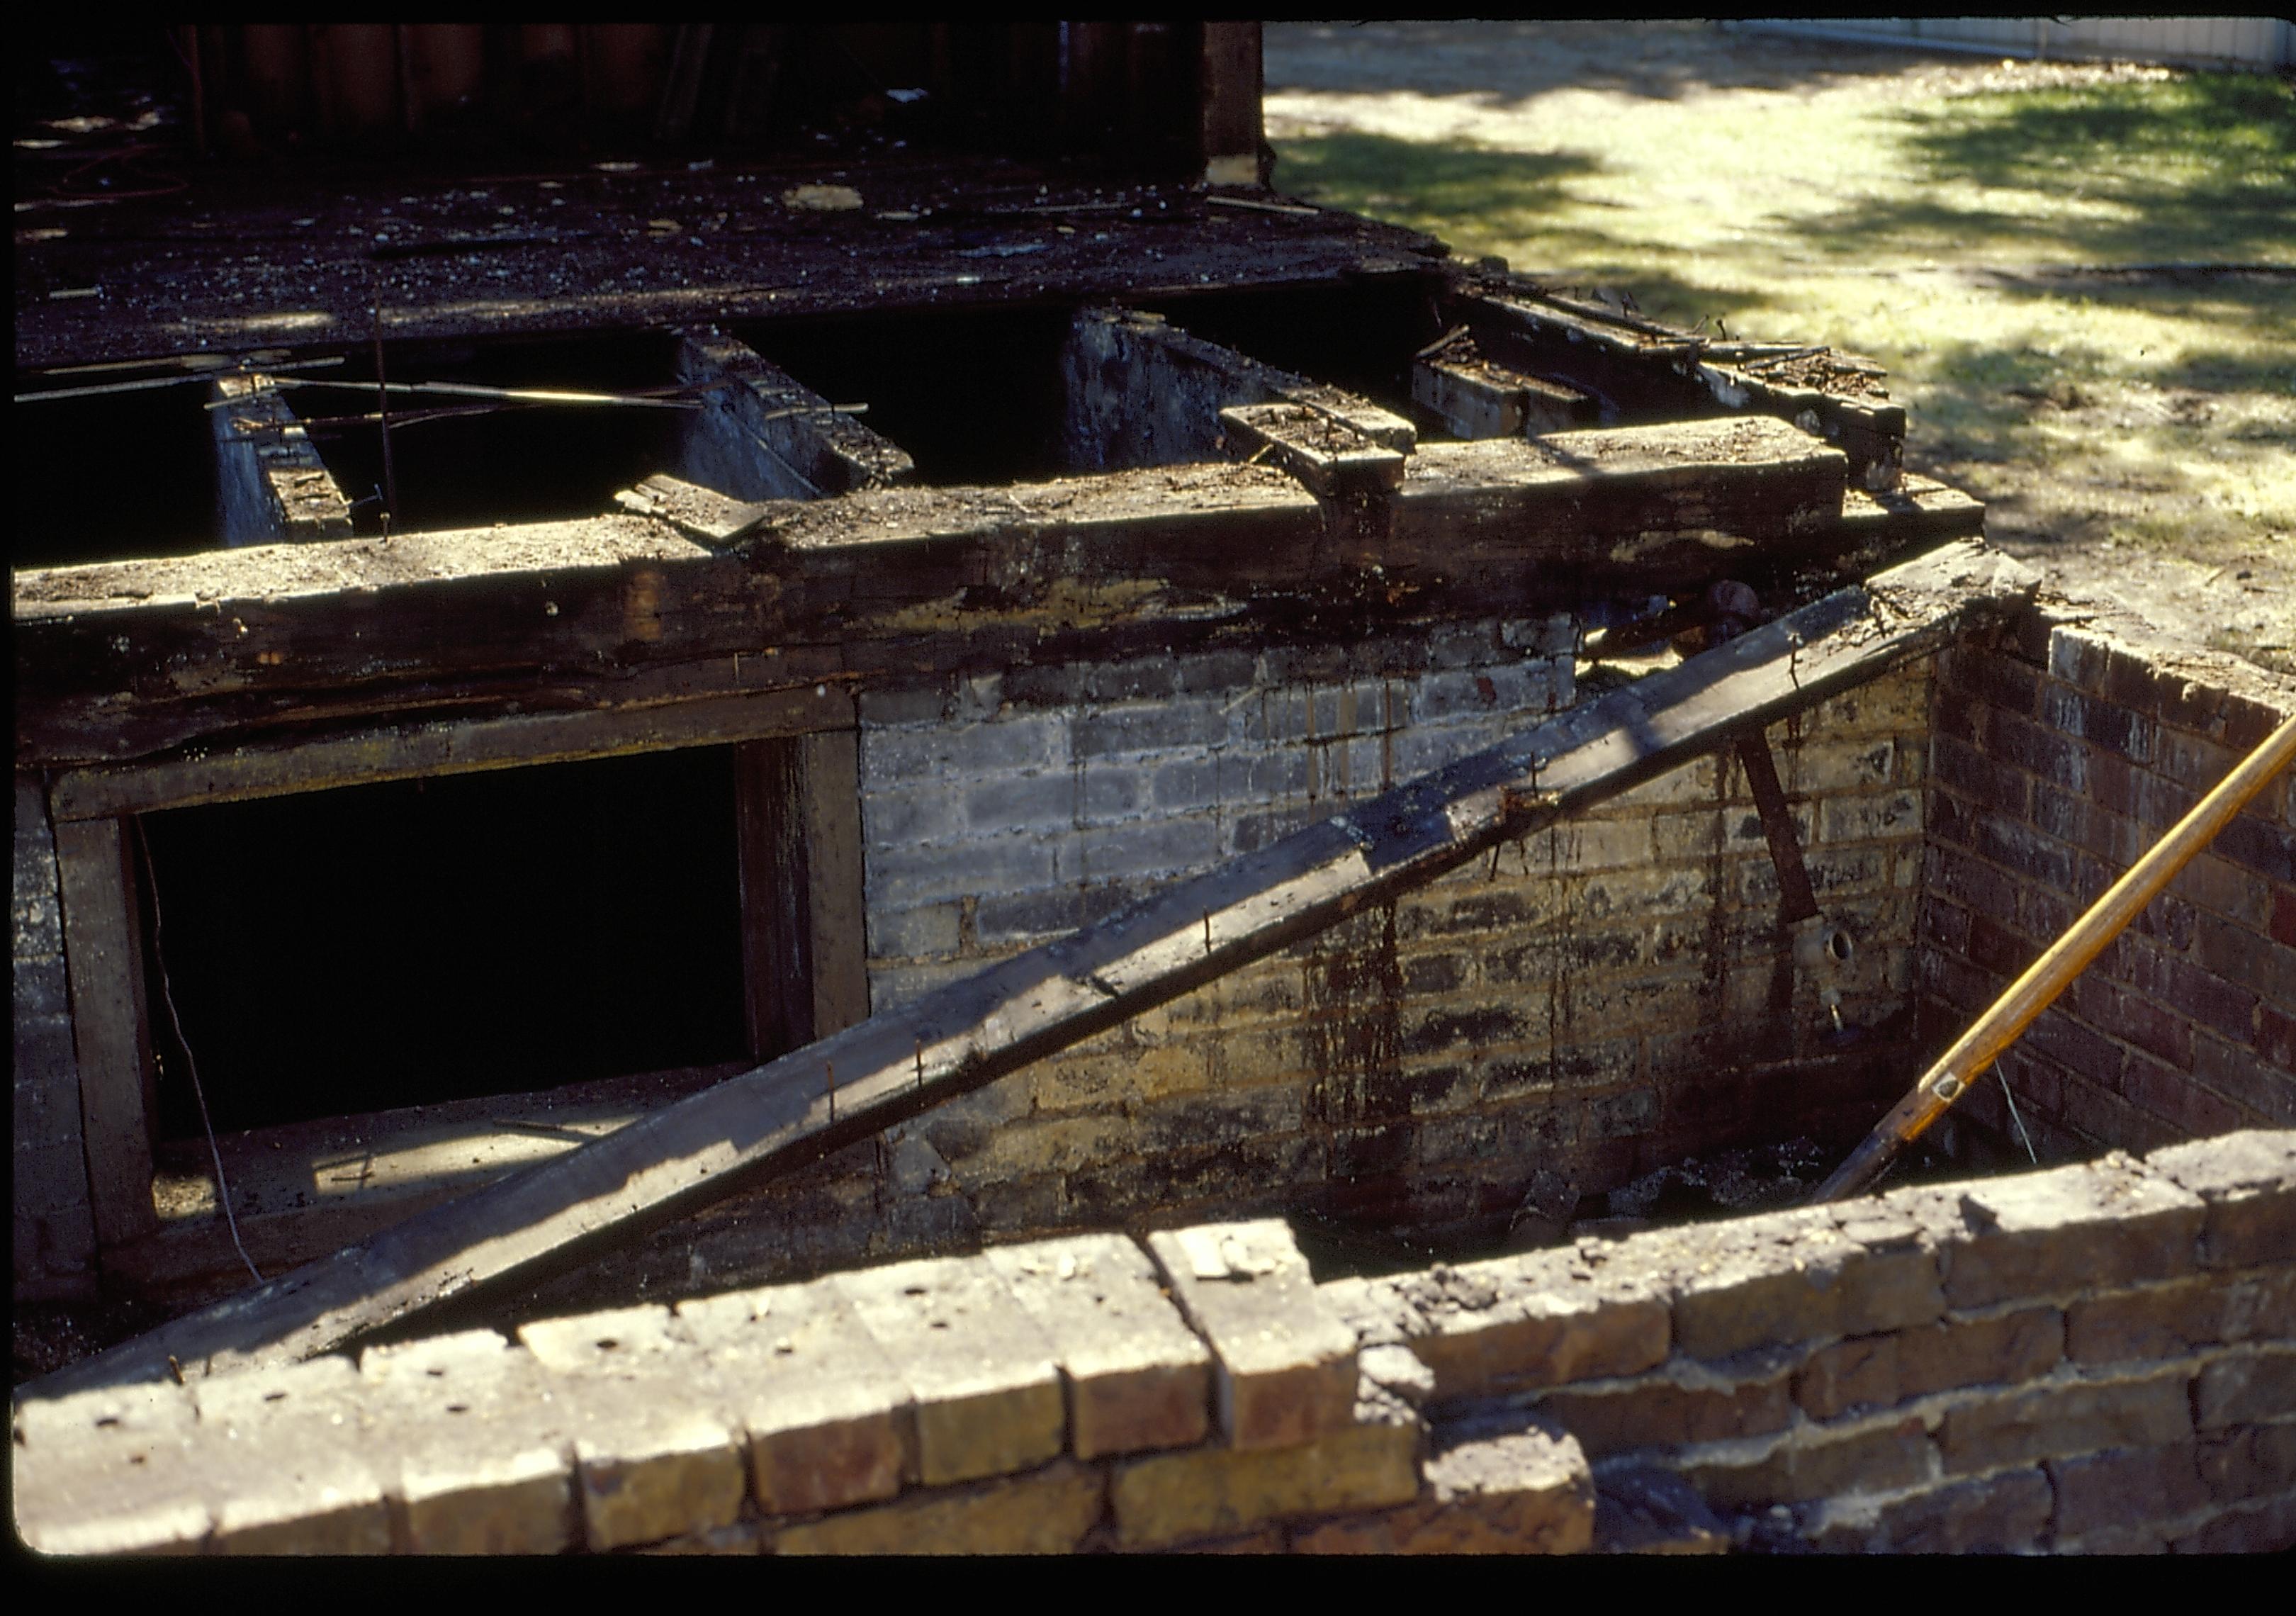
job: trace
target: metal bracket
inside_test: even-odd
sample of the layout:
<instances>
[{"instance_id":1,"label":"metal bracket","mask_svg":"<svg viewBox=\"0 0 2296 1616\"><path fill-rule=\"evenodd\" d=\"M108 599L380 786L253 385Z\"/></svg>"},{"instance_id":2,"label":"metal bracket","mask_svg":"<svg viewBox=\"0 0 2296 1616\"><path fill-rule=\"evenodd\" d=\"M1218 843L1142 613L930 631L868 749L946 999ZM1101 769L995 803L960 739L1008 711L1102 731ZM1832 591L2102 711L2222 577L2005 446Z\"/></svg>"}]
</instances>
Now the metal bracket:
<instances>
[{"instance_id":1,"label":"metal bracket","mask_svg":"<svg viewBox=\"0 0 2296 1616\"><path fill-rule=\"evenodd\" d=\"M1819 912L1790 811L1765 734L1757 728L1742 734L1737 744L1737 756L1747 775L1781 887L1780 923L1790 927L1817 915Z\"/></svg>"}]
</instances>

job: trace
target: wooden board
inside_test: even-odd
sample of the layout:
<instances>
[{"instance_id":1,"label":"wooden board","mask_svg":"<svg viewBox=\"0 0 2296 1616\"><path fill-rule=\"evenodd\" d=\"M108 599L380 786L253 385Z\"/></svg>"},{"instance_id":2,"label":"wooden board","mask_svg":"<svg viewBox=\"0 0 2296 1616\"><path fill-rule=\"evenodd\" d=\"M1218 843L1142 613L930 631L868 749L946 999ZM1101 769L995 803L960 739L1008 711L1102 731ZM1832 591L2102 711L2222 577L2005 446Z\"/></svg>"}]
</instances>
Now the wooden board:
<instances>
[{"instance_id":1,"label":"wooden board","mask_svg":"<svg viewBox=\"0 0 2296 1616\"><path fill-rule=\"evenodd\" d=\"M209 417L215 447L218 501L217 540L227 546L350 537L353 529L349 503L299 423L294 412L269 378L258 375L221 377L213 384Z\"/></svg>"},{"instance_id":2,"label":"wooden board","mask_svg":"<svg viewBox=\"0 0 2296 1616\"><path fill-rule=\"evenodd\" d=\"M826 500L766 504L743 540L715 551L639 516L63 568L14 575L19 762L27 766L122 759L275 728L464 703L586 707L613 703L616 683L707 659L808 657L831 673L954 671L1070 654L1112 655L1111 633L1132 623L1158 648L1263 636L1345 610L1365 622L1564 609L1614 579L1663 588L1824 556L1839 547L1845 469L1841 453L1764 416L1430 447L1412 455L1389 523L1368 546L1335 545L1319 503L1280 471L1237 464L1176 465L994 488L879 487Z\"/></svg>"},{"instance_id":3,"label":"wooden board","mask_svg":"<svg viewBox=\"0 0 2296 1616\"><path fill-rule=\"evenodd\" d=\"M97 1238L105 1246L148 1234L157 1223L152 1200L151 1102L154 1070L144 1011L144 976L137 890L120 820L102 819L54 824L64 945L78 1068L83 1136Z\"/></svg>"},{"instance_id":4,"label":"wooden board","mask_svg":"<svg viewBox=\"0 0 2296 1616\"><path fill-rule=\"evenodd\" d=\"M1027 952L649 1116L628 1128L33 1384L29 1396L168 1374L171 1358L188 1374L308 1358L381 1331L439 1323L442 1304L479 1302L504 1286L561 1271L735 1191L972 1090L1463 865L1507 841L1566 819L1665 771L1947 643L1972 619L2030 599L2037 576L1975 544L1957 544L1815 603L1678 666L1526 729L1502 743L1140 902L1061 941Z\"/></svg>"},{"instance_id":5,"label":"wooden board","mask_svg":"<svg viewBox=\"0 0 2296 1616\"><path fill-rule=\"evenodd\" d=\"M542 714L394 726L339 738L227 749L166 761L62 771L51 788L51 810L59 821L82 820L378 783L730 742L829 729L851 729L857 720L850 691L824 685L617 710Z\"/></svg>"}]
</instances>

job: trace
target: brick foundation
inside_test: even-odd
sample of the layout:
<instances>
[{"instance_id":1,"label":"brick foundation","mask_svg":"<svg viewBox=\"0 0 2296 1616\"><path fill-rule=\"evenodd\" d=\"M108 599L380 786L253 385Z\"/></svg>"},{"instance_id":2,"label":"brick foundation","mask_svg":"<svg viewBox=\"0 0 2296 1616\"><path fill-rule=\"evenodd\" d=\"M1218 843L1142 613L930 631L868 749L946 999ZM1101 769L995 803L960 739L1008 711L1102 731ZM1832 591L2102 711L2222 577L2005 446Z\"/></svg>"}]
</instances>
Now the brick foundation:
<instances>
[{"instance_id":1,"label":"brick foundation","mask_svg":"<svg viewBox=\"0 0 2296 1616\"><path fill-rule=\"evenodd\" d=\"M515 1345L480 1331L262 1372L98 1391L16 1407L13 1472L19 1535L42 1552L409 1552L604 1549L782 1554L1140 1551L1565 1553L1603 1548L2071 1552L2289 1548L2296 1530L2296 1132L2254 1132L2086 1164L1368 1280L1313 1284L1281 1224L1194 1226L1148 1243L1092 1235L878 1268L800 1285L529 1324ZM1675 1524L1652 1526L1671 1478Z\"/></svg>"}]
</instances>

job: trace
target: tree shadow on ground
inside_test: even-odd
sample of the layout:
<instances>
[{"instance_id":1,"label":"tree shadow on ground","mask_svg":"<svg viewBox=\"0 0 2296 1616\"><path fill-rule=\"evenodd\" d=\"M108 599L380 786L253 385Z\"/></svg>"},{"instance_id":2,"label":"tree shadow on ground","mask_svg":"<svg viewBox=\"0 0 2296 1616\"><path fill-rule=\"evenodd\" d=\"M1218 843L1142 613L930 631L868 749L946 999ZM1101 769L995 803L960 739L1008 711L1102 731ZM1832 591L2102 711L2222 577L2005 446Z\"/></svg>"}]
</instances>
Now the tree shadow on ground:
<instances>
[{"instance_id":1,"label":"tree shadow on ground","mask_svg":"<svg viewBox=\"0 0 2296 1616\"><path fill-rule=\"evenodd\" d=\"M2030 259L2041 244L2102 263L2184 258L2199 242L2217 261L2287 260L2296 256L2296 88L2260 74L2194 74L2167 80L2070 86L2005 95L1976 95L1899 113L1906 155L1920 174L1919 185L2024 193L1989 206L1918 188L1910 194L1873 200L1800 227L1804 239L1834 255L1905 254L1966 260L1973 253L2010 253Z\"/></svg>"},{"instance_id":2,"label":"tree shadow on ground","mask_svg":"<svg viewBox=\"0 0 2296 1616\"><path fill-rule=\"evenodd\" d=\"M1464 140L1419 141L1350 130L1281 142L1276 185L1281 191L1437 235L1468 258L1534 242L1545 259L1514 267L1573 287L1599 285L1628 289L1644 314L1688 324L1702 317L1735 316L1766 302L1762 296L1710 287L1648 267L1652 249L1582 224L1557 223L1565 210L1588 205L1566 189L1569 182L1603 174L1601 160L1576 152L1522 152L1495 149Z\"/></svg>"}]
</instances>

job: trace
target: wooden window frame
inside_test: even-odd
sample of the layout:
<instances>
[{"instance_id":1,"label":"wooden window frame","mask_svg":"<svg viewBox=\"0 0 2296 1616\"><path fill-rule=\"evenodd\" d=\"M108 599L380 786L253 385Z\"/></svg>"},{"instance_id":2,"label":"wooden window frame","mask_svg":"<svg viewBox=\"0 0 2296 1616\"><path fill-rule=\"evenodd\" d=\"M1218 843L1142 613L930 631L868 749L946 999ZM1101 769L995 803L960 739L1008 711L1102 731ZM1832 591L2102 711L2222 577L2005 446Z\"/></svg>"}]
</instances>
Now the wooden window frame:
<instances>
[{"instance_id":1,"label":"wooden window frame","mask_svg":"<svg viewBox=\"0 0 2296 1616\"><path fill-rule=\"evenodd\" d=\"M758 1060L866 1019L868 1009L856 707L849 690L826 685L631 709L406 724L357 734L59 772L49 787L87 1166L98 1249L116 1248L155 1233L155 1069L144 990L141 906L130 845L139 814L404 780L715 745L733 747L747 1053Z\"/></svg>"}]
</instances>

